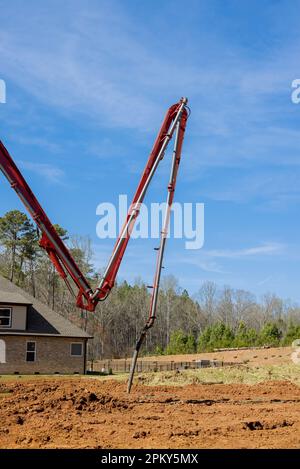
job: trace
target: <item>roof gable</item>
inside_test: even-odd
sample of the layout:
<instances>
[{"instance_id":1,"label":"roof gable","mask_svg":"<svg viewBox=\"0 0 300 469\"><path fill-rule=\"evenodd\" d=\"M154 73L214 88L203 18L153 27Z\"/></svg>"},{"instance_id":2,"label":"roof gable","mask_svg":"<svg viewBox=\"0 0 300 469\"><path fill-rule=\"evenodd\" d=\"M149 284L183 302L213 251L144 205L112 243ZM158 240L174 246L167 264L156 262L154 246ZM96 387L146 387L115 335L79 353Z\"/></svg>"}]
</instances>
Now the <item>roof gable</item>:
<instances>
[{"instance_id":1,"label":"roof gable","mask_svg":"<svg viewBox=\"0 0 300 469\"><path fill-rule=\"evenodd\" d=\"M23 332L42 334L59 335L66 337L88 338L91 337L90 335L44 304L37 300L26 292L9 281L0 275L0 302L8 304L23 304L28 305L27 329ZM13 331L7 329L0 332L3 334L13 333Z\"/></svg>"}]
</instances>

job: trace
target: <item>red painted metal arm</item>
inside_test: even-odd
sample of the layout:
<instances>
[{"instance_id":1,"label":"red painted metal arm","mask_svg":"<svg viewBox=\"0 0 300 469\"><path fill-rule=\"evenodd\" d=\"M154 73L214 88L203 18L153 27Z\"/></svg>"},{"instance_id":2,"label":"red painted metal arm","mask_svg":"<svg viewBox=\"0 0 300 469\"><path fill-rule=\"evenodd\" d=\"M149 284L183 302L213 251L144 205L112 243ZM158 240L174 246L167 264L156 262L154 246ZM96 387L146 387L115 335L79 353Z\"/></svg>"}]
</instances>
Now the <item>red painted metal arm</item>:
<instances>
[{"instance_id":1,"label":"red painted metal arm","mask_svg":"<svg viewBox=\"0 0 300 469\"><path fill-rule=\"evenodd\" d=\"M154 173L158 163L163 158L165 149L175 130L175 125L171 128L176 116L181 123L180 144L180 152L186 123L188 115L184 106L187 102L183 99L171 106L167 112L164 119L147 162L131 204L124 224L119 236L115 244L111 258L111 264L109 264L96 292L100 300L108 295L113 286L128 243L137 217L139 213L139 204L142 203L149 183L152 177L150 172Z\"/></svg>"},{"instance_id":2,"label":"red painted metal arm","mask_svg":"<svg viewBox=\"0 0 300 469\"><path fill-rule=\"evenodd\" d=\"M60 276L67 281L67 273L69 274L79 289L84 295L88 299L92 291L89 284L65 245L61 239L38 201L11 157L2 142L0 140L0 169L6 177L24 204L42 233L39 245L48 253L50 259Z\"/></svg>"},{"instance_id":3,"label":"red painted metal arm","mask_svg":"<svg viewBox=\"0 0 300 469\"><path fill-rule=\"evenodd\" d=\"M181 116L176 125L176 132L170 177L168 187L168 192L165 215L160 239L160 243L157 254L156 268L154 278L153 285L151 286L152 290L149 314L146 322L137 341L132 360L127 389L130 392L132 384L139 351L148 331L154 324L156 317L156 313L162 266L166 241L169 229L171 210L173 202L179 165L180 163L182 147L188 114L186 109L183 109Z\"/></svg>"},{"instance_id":4,"label":"red painted metal arm","mask_svg":"<svg viewBox=\"0 0 300 469\"><path fill-rule=\"evenodd\" d=\"M187 100L183 98L178 102L169 108L157 137L135 194L122 230L117 240L111 257L103 277L95 291L93 291L88 281L79 268L66 246L57 233L55 229L2 142L0 140L0 168L3 173L26 207L42 233L40 245L48 254L51 261L59 274L65 281L70 289L67 277L68 273L78 288L77 306L88 311L94 311L98 302L105 299L114 285L117 273L127 246L134 224L139 213L139 204L143 201L146 191L159 162L162 158L178 122L182 131L180 150L181 147L187 114L185 107Z\"/></svg>"}]
</instances>

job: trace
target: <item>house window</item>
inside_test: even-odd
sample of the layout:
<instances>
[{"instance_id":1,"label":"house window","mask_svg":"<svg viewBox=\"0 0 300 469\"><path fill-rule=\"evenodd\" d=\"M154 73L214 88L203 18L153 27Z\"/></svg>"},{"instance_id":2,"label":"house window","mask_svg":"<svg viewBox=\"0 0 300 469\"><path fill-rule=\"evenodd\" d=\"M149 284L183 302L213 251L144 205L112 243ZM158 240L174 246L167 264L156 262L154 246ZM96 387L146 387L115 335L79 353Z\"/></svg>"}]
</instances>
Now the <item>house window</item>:
<instances>
[{"instance_id":1,"label":"house window","mask_svg":"<svg viewBox=\"0 0 300 469\"><path fill-rule=\"evenodd\" d=\"M12 310L12 308L5 307L1 307L0 310L0 328L11 328Z\"/></svg>"},{"instance_id":2,"label":"house window","mask_svg":"<svg viewBox=\"0 0 300 469\"><path fill-rule=\"evenodd\" d=\"M76 356L81 357L83 354L83 344L81 343L71 343L71 356Z\"/></svg>"},{"instance_id":3,"label":"house window","mask_svg":"<svg viewBox=\"0 0 300 469\"><path fill-rule=\"evenodd\" d=\"M28 362L32 362L36 361L36 342L27 342L26 355L26 361Z\"/></svg>"}]
</instances>

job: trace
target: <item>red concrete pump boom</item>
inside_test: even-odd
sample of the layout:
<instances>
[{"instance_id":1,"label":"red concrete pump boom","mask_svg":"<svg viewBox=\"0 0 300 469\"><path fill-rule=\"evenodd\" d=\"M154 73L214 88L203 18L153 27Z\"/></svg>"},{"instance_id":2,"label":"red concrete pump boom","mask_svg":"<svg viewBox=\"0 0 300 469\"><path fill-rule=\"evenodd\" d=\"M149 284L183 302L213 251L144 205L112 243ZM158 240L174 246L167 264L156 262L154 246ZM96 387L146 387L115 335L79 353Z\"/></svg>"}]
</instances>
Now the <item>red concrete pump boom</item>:
<instances>
[{"instance_id":1,"label":"red concrete pump boom","mask_svg":"<svg viewBox=\"0 0 300 469\"><path fill-rule=\"evenodd\" d=\"M24 204L42 233L39 244L45 250L60 276L64 279L68 287L72 290L68 277L72 279L77 288L77 298L76 303L79 308L89 311L94 311L99 301L106 299L113 286L132 231L140 210L140 205L144 199L146 192L159 163L163 158L169 142L175 133L175 139L170 178L168 188L167 207L157 257L157 265L154 280L149 318L138 342L132 368L129 390L130 388L138 351L147 331L154 324L164 249L169 226L170 213L173 201L177 175L188 114L187 98L182 98L179 102L170 107L166 114L144 170L122 229L116 242L109 262L97 288L93 290L55 229L2 142L0 140L0 168L3 173Z\"/></svg>"}]
</instances>

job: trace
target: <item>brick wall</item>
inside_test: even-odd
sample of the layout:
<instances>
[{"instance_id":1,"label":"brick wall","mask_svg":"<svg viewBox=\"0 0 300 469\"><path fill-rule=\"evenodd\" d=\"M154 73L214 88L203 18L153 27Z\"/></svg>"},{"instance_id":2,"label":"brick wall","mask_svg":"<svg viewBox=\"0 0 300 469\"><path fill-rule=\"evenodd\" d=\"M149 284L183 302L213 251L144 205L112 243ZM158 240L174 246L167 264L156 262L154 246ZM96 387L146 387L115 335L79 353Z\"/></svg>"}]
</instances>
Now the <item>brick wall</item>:
<instances>
[{"instance_id":1,"label":"brick wall","mask_svg":"<svg viewBox=\"0 0 300 469\"><path fill-rule=\"evenodd\" d=\"M84 373L84 361L85 339L80 339L57 337L23 336L11 336L1 335L0 339L5 341L6 349L6 363L0 363L0 374L11 374L18 372L21 374L33 374L38 372L42 374L51 374L57 372L63 374ZM27 341L31 341L36 342L36 362L26 362L26 345ZM79 343L83 343L83 357L71 356L70 351L71 343Z\"/></svg>"}]
</instances>

